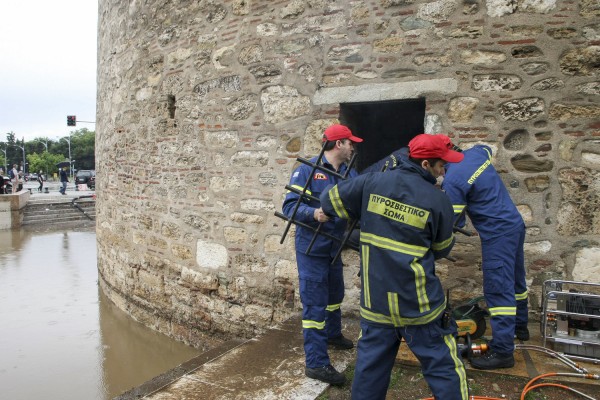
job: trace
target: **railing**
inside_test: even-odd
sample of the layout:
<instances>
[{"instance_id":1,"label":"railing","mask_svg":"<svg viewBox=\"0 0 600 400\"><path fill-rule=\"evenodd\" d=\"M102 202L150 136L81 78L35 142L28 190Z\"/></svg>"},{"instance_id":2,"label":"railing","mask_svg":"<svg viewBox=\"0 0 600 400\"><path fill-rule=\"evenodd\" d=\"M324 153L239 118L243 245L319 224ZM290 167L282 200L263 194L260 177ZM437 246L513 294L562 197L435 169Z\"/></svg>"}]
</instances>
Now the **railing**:
<instances>
[{"instance_id":1,"label":"railing","mask_svg":"<svg viewBox=\"0 0 600 400\"><path fill-rule=\"evenodd\" d=\"M87 198L92 198L95 202L96 196L95 194L91 195L85 195L74 198L71 202L71 205L75 208L82 212L87 218L93 221L94 219L76 202L79 200Z\"/></svg>"}]
</instances>

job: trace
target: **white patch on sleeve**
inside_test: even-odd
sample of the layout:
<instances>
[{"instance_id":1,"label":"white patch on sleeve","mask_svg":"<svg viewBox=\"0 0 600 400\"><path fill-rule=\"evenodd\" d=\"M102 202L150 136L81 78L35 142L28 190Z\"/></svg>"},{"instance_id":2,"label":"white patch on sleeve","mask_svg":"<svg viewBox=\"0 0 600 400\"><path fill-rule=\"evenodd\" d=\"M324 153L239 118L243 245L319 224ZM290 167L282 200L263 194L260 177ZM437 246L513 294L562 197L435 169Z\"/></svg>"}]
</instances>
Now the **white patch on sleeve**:
<instances>
[{"instance_id":1,"label":"white patch on sleeve","mask_svg":"<svg viewBox=\"0 0 600 400\"><path fill-rule=\"evenodd\" d=\"M299 175L299 171L295 171L297 172L294 172L292 177L295 178L297 178Z\"/></svg>"}]
</instances>

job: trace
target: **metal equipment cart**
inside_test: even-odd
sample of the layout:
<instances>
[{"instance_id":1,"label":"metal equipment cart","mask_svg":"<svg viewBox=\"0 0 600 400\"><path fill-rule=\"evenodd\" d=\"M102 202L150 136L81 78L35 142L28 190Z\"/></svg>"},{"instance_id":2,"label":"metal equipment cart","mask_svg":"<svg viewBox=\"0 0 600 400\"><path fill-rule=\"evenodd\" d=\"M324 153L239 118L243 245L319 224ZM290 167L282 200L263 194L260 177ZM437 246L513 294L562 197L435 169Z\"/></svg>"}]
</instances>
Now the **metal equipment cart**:
<instances>
[{"instance_id":1,"label":"metal equipment cart","mask_svg":"<svg viewBox=\"0 0 600 400\"><path fill-rule=\"evenodd\" d=\"M600 284L584 282L561 280L546 280L544 284L542 294L542 304L541 331L544 348L551 344L554 350L565 353L571 358L591 361L595 363L600 362Z\"/></svg>"}]
</instances>

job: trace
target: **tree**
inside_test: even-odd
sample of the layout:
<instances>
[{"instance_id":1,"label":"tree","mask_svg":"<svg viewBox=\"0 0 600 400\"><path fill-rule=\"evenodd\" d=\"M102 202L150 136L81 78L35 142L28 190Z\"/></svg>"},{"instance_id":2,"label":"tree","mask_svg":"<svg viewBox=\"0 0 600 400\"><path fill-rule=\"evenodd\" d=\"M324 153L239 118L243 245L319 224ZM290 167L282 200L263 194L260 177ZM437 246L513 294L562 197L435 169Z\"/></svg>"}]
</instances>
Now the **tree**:
<instances>
[{"instance_id":1,"label":"tree","mask_svg":"<svg viewBox=\"0 0 600 400\"><path fill-rule=\"evenodd\" d=\"M36 153L26 155L26 157L29 164L29 171L34 172L43 171L48 178L48 174L57 170L56 164L64 160L63 156L59 154L52 154L48 152L44 151L41 155Z\"/></svg>"},{"instance_id":2,"label":"tree","mask_svg":"<svg viewBox=\"0 0 600 400\"><path fill-rule=\"evenodd\" d=\"M17 142L15 138L15 135L13 131L6 133L6 142L1 143L6 150L7 165L11 166L15 163L19 163L22 159L21 153L17 150L20 150L14 146Z\"/></svg>"},{"instance_id":3,"label":"tree","mask_svg":"<svg viewBox=\"0 0 600 400\"><path fill-rule=\"evenodd\" d=\"M84 128L72 133L71 140L71 146L72 158L76 160L77 169L95 169L95 132Z\"/></svg>"},{"instance_id":4,"label":"tree","mask_svg":"<svg viewBox=\"0 0 600 400\"><path fill-rule=\"evenodd\" d=\"M70 136L71 146L71 158L76 160L76 169L95 169L95 131L90 131L86 128L83 128L76 131L72 131ZM68 136L64 139L60 139L51 146L50 145L52 153L59 153L63 155L65 159L68 159L69 153Z\"/></svg>"}]
</instances>

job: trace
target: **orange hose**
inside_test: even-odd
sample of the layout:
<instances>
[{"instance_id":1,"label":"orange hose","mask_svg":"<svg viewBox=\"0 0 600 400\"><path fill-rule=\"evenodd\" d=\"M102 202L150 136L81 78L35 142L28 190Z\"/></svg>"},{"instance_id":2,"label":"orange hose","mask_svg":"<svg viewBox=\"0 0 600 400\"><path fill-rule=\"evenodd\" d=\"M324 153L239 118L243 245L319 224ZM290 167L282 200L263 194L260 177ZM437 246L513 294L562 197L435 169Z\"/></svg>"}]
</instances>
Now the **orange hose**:
<instances>
[{"instance_id":1,"label":"orange hose","mask_svg":"<svg viewBox=\"0 0 600 400\"><path fill-rule=\"evenodd\" d=\"M521 400L524 400L524 394L531 385L536 381L543 378L551 376L555 376L558 374L555 372L551 373L548 373L539 375L533 378L526 384L524 388L521 396Z\"/></svg>"},{"instance_id":2,"label":"orange hose","mask_svg":"<svg viewBox=\"0 0 600 400\"><path fill-rule=\"evenodd\" d=\"M469 395L468 400L504 400L502 399L496 398L483 396L470 396ZM423 400L436 400L432 397L428 397L430 398L420 399Z\"/></svg>"},{"instance_id":3,"label":"orange hose","mask_svg":"<svg viewBox=\"0 0 600 400\"><path fill-rule=\"evenodd\" d=\"M574 391L569 387L564 385L552 383L540 383L542 384L535 385L528 388L523 391L521 396L521 400L523 400L528 392L540 387L556 387L564 389L570 391Z\"/></svg>"}]
</instances>

